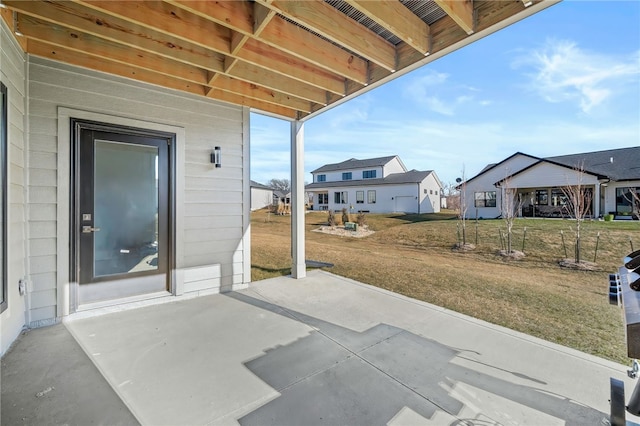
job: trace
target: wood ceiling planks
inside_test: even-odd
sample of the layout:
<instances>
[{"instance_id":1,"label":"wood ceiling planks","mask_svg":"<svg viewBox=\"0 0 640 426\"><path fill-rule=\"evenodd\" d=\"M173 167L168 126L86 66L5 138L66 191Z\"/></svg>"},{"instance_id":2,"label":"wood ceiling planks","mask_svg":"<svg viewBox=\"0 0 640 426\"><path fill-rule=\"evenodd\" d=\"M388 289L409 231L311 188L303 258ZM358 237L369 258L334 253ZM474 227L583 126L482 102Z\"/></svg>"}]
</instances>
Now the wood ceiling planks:
<instances>
[{"instance_id":1,"label":"wood ceiling planks","mask_svg":"<svg viewBox=\"0 0 640 426\"><path fill-rule=\"evenodd\" d=\"M318 0L195 1L185 0L150 1L111 1L99 0L43 1L2 0L2 16L27 53L244 106L291 119L301 119L362 91L370 84L384 81L396 72L424 62L425 56L461 44L472 34L489 29L503 21L522 19L531 2L478 0L429 0L408 2L396 0L333 0L325 2ZM412 12L421 6L439 8L448 15L428 23Z\"/></svg>"}]
</instances>

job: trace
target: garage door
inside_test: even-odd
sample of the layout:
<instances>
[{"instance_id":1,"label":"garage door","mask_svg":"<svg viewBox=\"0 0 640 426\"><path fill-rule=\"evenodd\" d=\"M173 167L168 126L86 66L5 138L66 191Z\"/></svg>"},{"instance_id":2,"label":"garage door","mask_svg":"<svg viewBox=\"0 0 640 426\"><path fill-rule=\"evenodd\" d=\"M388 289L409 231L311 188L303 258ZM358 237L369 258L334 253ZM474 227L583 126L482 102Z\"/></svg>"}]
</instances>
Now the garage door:
<instances>
[{"instance_id":1,"label":"garage door","mask_svg":"<svg viewBox=\"0 0 640 426\"><path fill-rule=\"evenodd\" d=\"M395 202L395 212L413 213L417 213L417 201L414 196L394 196Z\"/></svg>"}]
</instances>

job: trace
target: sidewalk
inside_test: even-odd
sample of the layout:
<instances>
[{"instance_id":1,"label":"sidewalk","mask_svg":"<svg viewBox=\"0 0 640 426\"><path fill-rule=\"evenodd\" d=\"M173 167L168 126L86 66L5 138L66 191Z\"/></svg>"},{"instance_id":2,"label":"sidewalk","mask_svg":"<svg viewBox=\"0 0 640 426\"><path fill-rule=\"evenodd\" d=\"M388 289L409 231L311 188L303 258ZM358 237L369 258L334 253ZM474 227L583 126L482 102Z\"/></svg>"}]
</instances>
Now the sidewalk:
<instances>
[{"instance_id":1,"label":"sidewalk","mask_svg":"<svg viewBox=\"0 0 640 426\"><path fill-rule=\"evenodd\" d=\"M628 399L636 382L626 377L627 367L322 271L314 270L301 282L284 277L254 283L248 290L181 301L85 318L75 318L50 328L34 330L23 336L2 360L2 424L120 424L181 425L211 424L310 425L320 424L461 425L470 422L489 424L600 425L608 419L609 377L624 380Z\"/></svg>"}]
</instances>

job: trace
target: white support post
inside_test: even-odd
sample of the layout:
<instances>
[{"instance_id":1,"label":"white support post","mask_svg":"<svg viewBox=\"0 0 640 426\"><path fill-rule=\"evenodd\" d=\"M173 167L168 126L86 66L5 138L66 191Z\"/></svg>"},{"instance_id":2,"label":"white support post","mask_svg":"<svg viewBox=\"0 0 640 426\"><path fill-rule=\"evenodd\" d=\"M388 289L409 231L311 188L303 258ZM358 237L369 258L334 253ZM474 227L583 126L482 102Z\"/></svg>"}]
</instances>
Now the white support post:
<instances>
[{"instance_id":1,"label":"white support post","mask_svg":"<svg viewBox=\"0 0 640 426\"><path fill-rule=\"evenodd\" d=\"M291 219L291 237L292 259L292 278L299 279L306 277L305 250L305 215L304 192L304 123L296 120L291 123L291 210L292 214Z\"/></svg>"}]
</instances>

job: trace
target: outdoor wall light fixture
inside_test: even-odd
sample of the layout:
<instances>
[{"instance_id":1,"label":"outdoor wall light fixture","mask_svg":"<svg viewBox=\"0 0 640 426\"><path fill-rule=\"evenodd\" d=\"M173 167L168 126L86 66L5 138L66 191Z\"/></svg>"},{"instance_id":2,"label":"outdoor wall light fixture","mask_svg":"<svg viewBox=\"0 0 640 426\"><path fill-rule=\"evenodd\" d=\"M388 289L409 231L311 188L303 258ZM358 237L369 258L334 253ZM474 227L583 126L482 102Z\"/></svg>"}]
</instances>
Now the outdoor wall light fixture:
<instances>
[{"instance_id":1,"label":"outdoor wall light fixture","mask_svg":"<svg viewBox=\"0 0 640 426\"><path fill-rule=\"evenodd\" d=\"M220 146L216 146L210 155L210 162L215 165L216 168L221 168L221 148Z\"/></svg>"}]
</instances>

